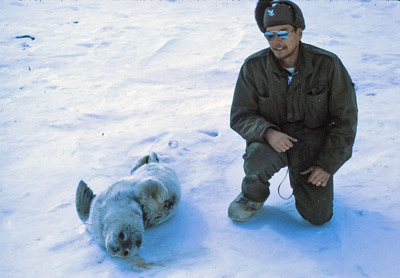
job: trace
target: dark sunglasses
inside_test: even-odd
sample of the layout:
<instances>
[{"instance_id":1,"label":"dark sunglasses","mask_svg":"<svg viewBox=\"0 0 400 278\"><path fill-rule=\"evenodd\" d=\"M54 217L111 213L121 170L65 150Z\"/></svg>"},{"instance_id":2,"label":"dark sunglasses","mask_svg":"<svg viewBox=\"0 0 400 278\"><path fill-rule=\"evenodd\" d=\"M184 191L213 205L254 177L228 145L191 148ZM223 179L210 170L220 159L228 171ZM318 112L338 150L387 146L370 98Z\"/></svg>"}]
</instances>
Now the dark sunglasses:
<instances>
[{"instance_id":1,"label":"dark sunglasses","mask_svg":"<svg viewBox=\"0 0 400 278\"><path fill-rule=\"evenodd\" d=\"M289 34L295 31L293 29L291 32L285 31L275 31L265 32L264 34L265 38L269 41L273 41L274 39L275 35L281 39L285 40L289 38Z\"/></svg>"}]
</instances>

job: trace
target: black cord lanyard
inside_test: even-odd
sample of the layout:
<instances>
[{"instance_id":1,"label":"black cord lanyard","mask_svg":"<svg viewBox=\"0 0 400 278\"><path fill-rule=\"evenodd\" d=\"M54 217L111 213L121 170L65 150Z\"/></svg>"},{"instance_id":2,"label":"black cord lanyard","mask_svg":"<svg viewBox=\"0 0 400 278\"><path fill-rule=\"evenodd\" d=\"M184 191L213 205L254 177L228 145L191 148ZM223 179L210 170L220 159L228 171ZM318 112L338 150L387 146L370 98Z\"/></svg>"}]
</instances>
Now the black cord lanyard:
<instances>
[{"instance_id":1,"label":"black cord lanyard","mask_svg":"<svg viewBox=\"0 0 400 278\"><path fill-rule=\"evenodd\" d=\"M288 197L286 198L281 195L280 190L281 186L286 178L288 174L289 170L289 168L288 168L285 175L283 179L279 185L278 188L278 194L282 199L287 200L289 200L293 195L293 191L292 194Z\"/></svg>"}]
</instances>

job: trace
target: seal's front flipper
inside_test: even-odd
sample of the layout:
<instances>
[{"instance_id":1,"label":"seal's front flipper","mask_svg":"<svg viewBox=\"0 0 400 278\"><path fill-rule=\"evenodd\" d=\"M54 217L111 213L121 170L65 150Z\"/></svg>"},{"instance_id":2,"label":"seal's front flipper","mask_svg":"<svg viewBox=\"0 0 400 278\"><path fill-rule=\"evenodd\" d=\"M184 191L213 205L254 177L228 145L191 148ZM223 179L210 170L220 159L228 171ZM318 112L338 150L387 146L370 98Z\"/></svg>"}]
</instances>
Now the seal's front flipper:
<instances>
[{"instance_id":1,"label":"seal's front flipper","mask_svg":"<svg viewBox=\"0 0 400 278\"><path fill-rule=\"evenodd\" d=\"M91 204L95 196L92 190L88 187L86 183L82 181L80 181L76 193L76 207L78 215L79 216L81 220L85 222L89 217L90 209Z\"/></svg>"},{"instance_id":2,"label":"seal's front flipper","mask_svg":"<svg viewBox=\"0 0 400 278\"><path fill-rule=\"evenodd\" d=\"M156 163L160 162L160 161L157 154L154 152L152 152L149 154L148 163Z\"/></svg>"},{"instance_id":3,"label":"seal's front flipper","mask_svg":"<svg viewBox=\"0 0 400 278\"><path fill-rule=\"evenodd\" d=\"M144 204L152 211L157 211L162 210L164 204L168 197L168 190L159 180L149 177L151 178L146 178L141 180L137 185L139 191L138 195L142 198L142 205Z\"/></svg>"}]
</instances>

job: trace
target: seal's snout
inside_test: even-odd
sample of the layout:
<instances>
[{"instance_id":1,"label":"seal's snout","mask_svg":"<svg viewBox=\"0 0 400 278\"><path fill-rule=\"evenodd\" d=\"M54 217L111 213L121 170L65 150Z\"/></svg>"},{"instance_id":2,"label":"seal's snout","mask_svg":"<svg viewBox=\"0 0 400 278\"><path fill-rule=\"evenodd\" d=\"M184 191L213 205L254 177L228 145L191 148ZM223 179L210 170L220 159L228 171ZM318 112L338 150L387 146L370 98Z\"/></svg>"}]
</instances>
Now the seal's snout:
<instances>
[{"instance_id":1,"label":"seal's snout","mask_svg":"<svg viewBox=\"0 0 400 278\"><path fill-rule=\"evenodd\" d=\"M141 236L133 238L133 235L124 230L120 230L115 233L109 233L106 239L106 248L109 254L116 257L128 257L133 253L141 246L142 240Z\"/></svg>"},{"instance_id":2,"label":"seal's snout","mask_svg":"<svg viewBox=\"0 0 400 278\"><path fill-rule=\"evenodd\" d=\"M130 255L130 245L132 244L129 244L128 239L125 233L121 231L116 236L111 233L107 236L106 241L106 248L109 254L113 256L120 257L125 257Z\"/></svg>"},{"instance_id":3,"label":"seal's snout","mask_svg":"<svg viewBox=\"0 0 400 278\"><path fill-rule=\"evenodd\" d=\"M120 230L122 231L119 231L117 236L118 238L117 240L120 246L122 246L123 249L130 249L132 247L132 243L131 236L127 236L129 235L124 231Z\"/></svg>"},{"instance_id":4,"label":"seal's snout","mask_svg":"<svg viewBox=\"0 0 400 278\"><path fill-rule=\"evenodd\" d=\"M116 249L110 249L108 250L110 254L114 256L125 257L129 256L131 252L130 253L130 249L126 249L121 252L121 249L118 247L114 248Z\"/></svg>"}]
</instances>

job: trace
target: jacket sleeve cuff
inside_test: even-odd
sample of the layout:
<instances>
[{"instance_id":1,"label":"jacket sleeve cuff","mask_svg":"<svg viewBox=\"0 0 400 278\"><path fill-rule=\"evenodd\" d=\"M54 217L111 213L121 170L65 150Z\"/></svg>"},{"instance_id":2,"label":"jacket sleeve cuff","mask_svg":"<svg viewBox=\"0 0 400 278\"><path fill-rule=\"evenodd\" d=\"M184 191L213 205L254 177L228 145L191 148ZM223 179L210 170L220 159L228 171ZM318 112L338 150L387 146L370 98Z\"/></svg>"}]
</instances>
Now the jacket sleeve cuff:
<instances>
[{"instance_id":1,"label":"jacket sleeve cuff","mask_svg":"<svg viewBox=\"0 0 400 278\"><path fill-rule=\"evenodd\" d=\"M260 136L259 137L255 139L257 139L257 141L262 142L267 142L264 137L265 133L266 133L267 129L272 128L276 130L280 131L280 128L272 123L267 122L257 128L261 131L256 133Z\"/></svg>"},{"instance_id":2,"label":"jacket sleeve cuff","mask_svg":"<svg viewBox=\"0 0 400 278\"><path fill-rule=\"evenodd\" d=\"M315 163L315 165L319 166L329 173L330 175L334 175L338 170L341 166L343 164L335 165L331 165L331 163L324 162L324 160L318 159Z\"/></svg>"}]
</instances>

